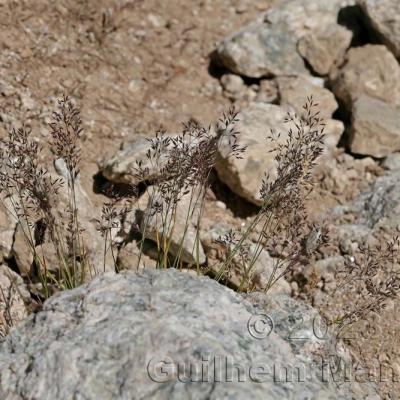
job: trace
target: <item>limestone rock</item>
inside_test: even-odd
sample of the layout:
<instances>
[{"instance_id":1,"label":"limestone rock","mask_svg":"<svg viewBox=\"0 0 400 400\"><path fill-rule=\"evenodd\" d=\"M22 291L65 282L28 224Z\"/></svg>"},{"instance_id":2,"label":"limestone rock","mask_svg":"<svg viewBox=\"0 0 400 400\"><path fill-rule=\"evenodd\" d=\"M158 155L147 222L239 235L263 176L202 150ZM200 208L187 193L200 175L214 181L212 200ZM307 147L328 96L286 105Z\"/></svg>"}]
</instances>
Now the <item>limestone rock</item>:
<instances>
[{"instance_id":1,"label":"limestone rock","mask_svg":"<svg viewBox=\"0 0 400 400\"><path fill-rule=\"evenodd\" d=\"M30 276L32 264L34 259L33 255L33 251L30 246L27 238L29 237L29 230L22 221L17 224L12 249L12 254L14 257L19 270L20 276L26 277Z\"/></svg>"},{"instance_id":2,"label":"limestone rock","mask_svg":"<svg viewBox=\"0 0 400 400\"><path fill-rule=\"evenodd\" d=\"M337 23L338 15L341 8L355 5L356 0L332 0L328 1L310 0L280 0L273 5L265 14L264 20L272 24L277 24L282 23L286 25L288 30L292 31L298 38L300 38L311 32L317 31L321 31L321 28Z\"/></svg>"},{"instance_id":3,"label":"limestone rock","mask_svg":"<svg viewBox=\"0 0 400 400\"><path fill-rule=\"evenodd\" d=\"M276 170L275 152L270 152L273 146L267 137L272 129L282 134L280 140L284 141L287 137L288 129L293 128L293 124L283 123L288 111L293 112L292 107L261 103L252 103L239 114L240 122L238 128L240 132L240 146L248 146L242 160L228 157L223 144L220 149L216 164L216 168L219 178L235 193L253 204L260 205L261 201L259 192L262 179L265 173L269 173L272 178ZM336 146L343 131L343 125L340 121L328 120L326 130L326 143L328 147ZM334 100L327 91L327 109L333 110Z\"/></svg>"},{"instance_id":4,"label":"limestone rock","mask_svg":"<svg viewBox=\"0 0 400 400\"><path fill-rule=\"evenodd\" d=\"M314 80L302 77L279 77L276 79L279 90L280 98L280 104L283 105L292 107L299 116L304 111L303 107L306 101L307 97L312 96L317 104L318 102L321 117L325 120L331 118L333 113L337 110L338 105L333 94L327 89L323 88L323 81L318 85L314 77Z\"/></svg>"},{"instance_id":5,"label":"limestone rock","mask_svg":"<svg viewBox=\"0 0 400 400\"><path fill-rule=\"evenodd\" d=\"M260 81L258 93L255 99L256 102L258 102L273 103L277 101L278 97L278 91L277 84L275 79L264 79Z\"/></svg>"},{"instance_id":6,"label":"limestone rock","mask_svg":"<svg viewBox=\"0 0 400 400\"><path fill-rule=\"evenodd\" d=\"M362 47L351 48L347 54L345 66L332 74L332 88L337 97L342 100L347 107L351 109L352 103L362 95L367 95L381 100L389 104L396 105L400 105L400 67L396 59L385 46L379 45L366 45Z\"/></svg>"},{"instance_id":7,"label":"limestone rock","mask_svg":"<svg viewBox=\"0 0 400 400\"><path fill-rule=\"evenodd\" d=\"M370 229L376 229L379 227L392 228L396 228L400 226L400 170L393 170L378 178L367 188L351 203L343 206L339 206L333 209L332 213L335 217L351 214L355 215L355 224L363 226Z\"/></svg>"},{"instance_id":8,"label":"limestone rock","mask_svg":"<svg viewBox=\"0 0 400 400\"><path fill-rule=\"evenodd\" d=\"M335 354L345 362L351 362L348 354L329 332L321 339L316 337L313 322L318 316L315 310L286 296L266 296L260 293L250 295L247 299L207 278L199 278L173 270L164 271L147 269L137 273L129 272L120 274L108 273L98 277L88 284L71 291L59 293L44 304L43 310L31 316L9 335L0 346L0 398L7 400L37 399L46 400L76 398L109 400L114 399L225 399L229 398L262 400L268 394L269 399L332 399L366 398L376 392L372 384L341 380L339 386L327 372L323 380L322 361L329 362ZM290 382L282 378L288 372L294 377ZM267 313L273 322L273 326L263 319Z\"/></svg>"},{"instance_id":9,"label":"limestone rock","mask_svg":"<svg viewBox=\"0 0 400 400\"><path fill-rule=\"evenodd\" d=\"M95 208L79 178L78 178L75 185L79 224L82 229L82 238L85 245L85 249L87 256L90 270L85 272L88 280L95 275L108 271L115 271L114 261L110 250L107 252L104 264L104 240L97 229L98 227L96 220L101 217L101 210ZM65 211L68 207L68 186L66 182L59 194L59 200L57 207L60 213L65 215ZM112 240L116 235L116 229L112 230Z\"/></svg>"},{"instance_id":10,"label":"limestone rock","mask_svg":"<svg viewBox=\"0 0 400 400\"><path fill-rule=\"evenodd\" d=\"M150 144L145 136L138 135L132 140L122 144L121 148L115 155L108 159L103 161L100 167L100 171L105 178L113 182L122 183L130 183L135 185L139 183L139 181L135 175L135 170L139 161L143 162L143 168L149 168L149 179L159 172L157 168L153 167L145 155L150 148Z\"/></svg>"},{"instance_id":11,"label":"limestone rock","mask_svg":"<svg viewBox=\"0 0 400 400\"><path fill-rule=\"evenodd\" d=\"M21 277L18 275L5 265L0 265L0 339L6 335L11 328L17 325L28 316L27 305L30 300L30 295Z\"/></svg>"},{"instance_id":12,"label":"limestone rock","mask_svg":"<svg viewBox=\"0 0 400 400\"><path fill-rule=\"evenodd\" d=\"M149 247L146 241L143 246L141 258L140 255L140 243L133 241L126 244L122 247L118 253L118 258L117 263L119 271L124 270L133 270L147 268L156 268L156 261L152 258L148 256Z\"/></svg>"},{"instance_id":13,"label":"limestone rock","mask_svg":"<svg viewBox=\"0 0 400 400\"><path fill-rule=\"evenodd\" d=\"M268 287L270 280L278 276L273 274L274 265L275 267L277 260L272 258L266 250L262 250L253 268L252 275L252 281L254 286L254 290L263 290ZM290 295L291 291L290 284L282 277L269 289L268 293L278 293L283 294ZM256 246L253 244L250 248L250 254L253 255L256 250Z\"/></svg>"},{"instance_id":14,"label":"limestone rock","mask_svg":"<svg viewBox=\"0 0 400 400\"><path fill-rule=\"evenodd\" d=\"M176 216L168 231L170 235L170 246L169 251L173 259L180 254L181 260L190 265L197 265L196 247L197 237L197 230L196 226L198 213L200 212L198 203L194 204L198 196L194 195L192 204L190 198L192 194L189 193L182 196L176 209ZM151 192L152 189L148 189L142 197L139 204L146 204L138 210L138 224L143 232L145 232L145 237L155 242L160 238L163 232L160 214L151 215L150 209L151 205L156 201L162 202L162 198L157 200L157 195L152 197ZM203 248L199 241L199 248L198 261L200 265L205 263L206 259ZM185 226L189 208L192 212L192 216L189 219L187 227Z\"/></svg>"},{"instance_id":15,"label":"limestone rock","mask_svg":"<svg viewBox=\"0 0 400 400\"><path fill-rule=\"evenodd\" d=\"M357 154L368 155L380 158L384 157L393 152L400 150L400 115L399 110L387 104L380 100L365 96L361 96L354 104L353 110L351 134L349 144L351 151Z\"/></svg>"},{"instance_id":16,"label":"limestone rock","mask_svg":"<svg viewBox=\"0 0 400 400\"><path fill-rule=\"evenodd\" d=\"M388 155L383 162L382 165L385 169L392 170L400 170L400 153L394 153Z\"/></svg>"},{"instance_id":17,"label":"limestone rock","mask_svg":"<svg viewBox=\"0 0 400 400\"><path fill-rule=\"evenodd\" d=\"M338 26L337 19L341 7L353 4L354 1L333 0L329 1L303 0L282 0L274 4L267 12L263 18L251 23L238 32L227 38L217 47L217 60L232 72L249 77L256 78L287 75L301 75L306 76L310 75L298 50L298 41L310 34L309 41L305 40L301 47L303 53L313 61L317 58L318 47L323 47L325 42L330 48L335 47L333 52L329 52L329 61L325 61L324 67L340 58L347 46L350 34ZM325 38L332 34L328 42ZM340 42L339 46L334 45Z\"/></svg>"},{"instance_id":18,"label":"limestone rock","mask_svg":"<svg viewBox=\"0 0 400 400\"><path fill-rule=\"evenodd\" d=\"M281 24L272 25L264 22L254 22L247 26L237 33L226 39L218 46L217 53L219 62L231 71L237 74L255 78L284 75L307 75L309 74L300 55L298 54L296 49L297 39Z\"/></svg>"},{"instance_id":19,"label":"limestone rock","mask_svg":"<svg viewBox=\"0 0 400 400\"><path fill-rule=\"evenodd\" d=\"M240 76L232 74L226 74L221 77L221 84L228 95L234 99L235 99L241 96L246 89L246 86L243 80Z\"/></svg>"},{"instance_id":20,"label":"limestone rock","mask_svg":"<svg viewBox=\"0 0 400 400\"><path fill-rule=\"evenodd\" d=\"M16 219L12 217L5 206L1 202L0 207L0 252L2 257L6 258L10 258L11 254L14 235L17 223Z\"/></svg>"},{"instance_id":21,"label":"limestone rock","mask_svg":"<svg viewBox=\"0 0 400 400\"><path fill-rule=\"evenodd\" d=\"M230 287L237 288L241 287L242 290L264 290L268 285L270 277L271 278L276 260L271 257L267 251L263 249L260 253L259 257L251 269L246 272L238 257L234 258L229 268L224 271L223 280L227 282ZM221 272L221 267L225 259L226 253L220 244L216 240L228 233L230 227L224 224L218 223L211 227L208 231L202 234L202 242L206 250L208 257L208 265L213 274L217 275ZM281 293L289 295L291 292L290 284L283 278L276 282L270 289L268 293L276 294ZM249 250L250 258L254 255L256 248L256 244L251 244Z\"/></svg>"},{"instance_id":22,"label":"limestone rock","mask_svg":"<svg viewBox=\"0 0 400 400\"><path fill-rule=\"evenodd\" d=\"M345 127L342 121L332 119L328 119L325 123L326 123L325 130L325 145L327 149L332 149L338 146L340 140L345 130Z\"/></svg>"},{"instance_id":23,"label":"limestone rock","mask_svg":"<svg viewBox=\"0 0 400 400\"><path fill-rule=\"evenodd\" d=\"M317 261L310 265L306 266L303 273L307 280L312 280L315 273L318 278L322 278L326 282L330 282L334 280L334 276L338 268L343 268L344 264L344 258L341 256L332 256Z\"/></svg>"},{"instance_id":24,"label":"limestone rock","mask_svg":"<svg viewBox=\"0 0 400 400\"><path fill-rule=\"evenodd\" d=\"M110 251L107 252L105 265L103 265L104 253L104 240L97 229L98 225L95 219L100 218L101 210L96 209L93 205L89 197L78 178L75 184L76 196L76 201L78 212L78 220L85 251L89 264L86 272L86 279L90 279L95 275L102 272L114 270L114 261ZM20 274L25 277L29 277L34 260L33 251L28 240L34 239L34 229L27 227L25 221L20 221L16 226L13 238L11 255L15 258ZM36 245L36 250L40 258L45 258L47 269L54 273L59 271L60 266L56 250L46 230L44 237L44 242ZM69 207L68 192L68 186L66 181L63 186L59 191L57 198L56 208L53 212L59 229L59 234L66 235L65 229L61 229L63 225L67 223L68 216L67 211ZM114 228L113 233L114 240L116 233ZM62 169L58 169L60 173Z\"/></svg>"},{"instance_id":25,"label":"limestone rock","mask_svg":"<svg viewBox=\"0 0 400 400\"><path fill-rule=\"evenodd\" d=\"M359 0L359 3L367 16L371 27L377 32L396 57L400 57L400 3L396 0Z\"/></svg>"},{"instance_id":26,"label":"limestone rock","mask_svg":"<svg viewBox=\"0 0 400 400\"><path fill-rule=\"evenodd\" d=\"M240 134L240 146L247 146L246 152L242 160L224 156L224 146L220 149L216 167L219 178L235 193L249 201L255 204L260 204L260 185L265 172L269 172L273 173L275 166L274 154L269 152L271 145L267 142L266 137L270 134L270 130L274 129L284 135L288 128L287 124L284 124L284 120L287 115L287 109L276 105L261 103L253 103L239 114L240 122L239 128Z\"/></svg>"},{"instance_id":27,"label":"limestone rock","mask_svg":"<svg viewBox=\"0 0 400 400\"><path fill-rule=\"evenodd\" d=\"M140 135L136 135L132 141L122 143L121 148L113 156L108 159L103 161L100 166L100 171L103 176L112 182L132 185L136 186L145 179L150 181L160 176L160 171L168 159L169 152L173 145L171 142L162 149L159 158L156 163L153 158L150 161L146 155L151 149L151 143L146 136ZM188 135L182 140L187 140L187 143L192 146L196 146L196 140ZM141 168L147 170L145 178L138 173L138 163L141 163ZM171 135L165 135L166 138L177 138L176 134ZM215 133L211 126L211 134Z\"/></svg>"},{"instance_id":28,"label":"limestone rock","mask_svg":"<svg viewBox=\"0 0 400 400\"><path fill-rule=\"evenodd\" d=\"M346 51L350 45L352 38L352 33L347 29L337 24L330 24L332 25L323 26L313 32L306 35L299 40L298 47L299 52L307 61L315 72L321 75L328 75L333 66L342 64Z\"/></svg>"}]
</instances>

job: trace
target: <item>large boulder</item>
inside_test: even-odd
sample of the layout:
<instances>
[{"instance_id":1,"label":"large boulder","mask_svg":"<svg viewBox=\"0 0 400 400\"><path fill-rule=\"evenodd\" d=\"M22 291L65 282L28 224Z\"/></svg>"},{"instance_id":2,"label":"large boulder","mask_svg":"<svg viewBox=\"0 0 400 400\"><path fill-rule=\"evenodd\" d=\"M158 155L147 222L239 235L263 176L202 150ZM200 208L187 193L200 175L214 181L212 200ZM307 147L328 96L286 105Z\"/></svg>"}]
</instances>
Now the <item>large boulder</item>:
<instances>
[{"instance_id":1,"label":"large boulder","mask_svg":"<svg viewBox=\"0 0 400 400\"><path fill-rule=\"evenodd\" d=\"M321 46L328 43L330 50L328 59L323 63L324 73L326 68L330 69L331 66L341 58L348 45L351 35L348 31L344 33L345 28L340 28L336 21L341 7L353 3L353 1L334 0L330 1L302 0L284 0L278 2L269 9L263 18L251 23L238 32L222 41L217 50L217 60L232 72L252 78L258 78L266 76L299 75L310 76L309 72L305 65L302 55L317 66L322 62L316 61L316 53ZM298 47L299 40L308 35L308 39L302 42L300 53ZM330 34L334 35L334 40L327 40L323 38Z\"/></svg>"},{"instance_id":2,"label":"large boulder","mask_svg":"<svg viewBox=\"0 0 400 400\"><path fill-rule=\"evenodd\" d=\"M371 28L372 28L377 32L396 57L400 57L400 2L397 0L359 0L359 2L368 19Z\"/></svg>"},{"instance_id":3,"label":"large boulder","mask_svg":"<svg viewBox=\"0 0 400 400\"><path fill-rule=\"evenodd\" d=\"M367 95L381 100L389 104L396 105L400 105L400 67L397 61L393 55L385 46L379 45L366 45L361 47L352 48L348 51L345 65L339 70L332 73L332 89L336 96L350 109L354 101L362 95Z\"/></svg>"},{"instance_id":4,"label":"large boulder","mask_svg":"<svg viewBox=\"0 0 400 400\"><path fill-rule=\"evenodd\" d=\"M208 278L193 277L175 270L161 271L145 270L139 273L106 274L75 290L59 293L44 304L43 309L14 329L0 346L0 397L5 400L112 399L233 399L322 399L373 399L374 390L369 383L358 384L353 378L346 382L346 372L337 366L346 366L350 360L347 353L331 334L325 332L317 313L311 308L285 296L267 297L261 293L249 295L247 300Z\"/></svg>"},{"instance_id":5,"label":"large boulder","mask_svg":"<svg viewBox=\"0 0 400 400\"><path fill-rule=\"evenodd\" d=\"M312 31L317 30L322 27L337 23L338 15L340 10L345 7L352 6L355 4L355 0L332 0L328 1L312 0L278 0L273 6L269 8L265 15L265 20L273 24L284 23L297 37L301 37Z\"/></svg>"},{"instance_id":6,"label":"large boulder","mask_svg":"<svg viewBox=\"0 0 400 400\"><path fill-rule=\"evenodd\" d=\"M284 122L288 112L293 114L295 109L287 105L278 106L278 105L255 102L251 104L239 114L240 145L248 146L242 160L227 156L228 150L225 146L221 146L217 160L216 167L219 178L235 193L255 205L261 205L260 190L262 178L266 173L273 177L276 171L275 153L270 151L276 146L266 138L271 134L271 129L277 133L281 133L280 141L284 141L290 128L295 129L294 124ZM325 143L328 148L336 146L344 129L343 122L327 119L325 133L326 134ZM314 92L322 93L321 100L326 106L327 113L332 112L336 106L336 102L329 92L319 87L310 87L310 95ZM290 100L289 94L292 90L289 84L282 93L288 94L287 99L300 112L300 104L304 103L305 97L301 100L298 87L293 90L297 97ZM293 82L289 77L288 82ZM297 82L295 78L295 87Z\"/></svg>"},{"instance_id":7,"label":"large boulder","mask_svg":"<svg viewBox=\"0 0 400 400\"><path fill-rule=\"evenodd\" d=\"M226 39L219 46L217 51L218 61L231 71L238 74L254 78L259 78L268 76L287 75L309 75L302 58L298 53L296 48L297 44L297 40L292 33L288 31L284 25L280 24L272 25L262 21L257 21L247 26L237 33Z\"/></svg>"},{"instance_id":8,"label":"large boulder","mask_svg":"<svg viewBox=\"0 0 400 400\"><path fill-rule=\"evenodd\" d=\"M400 114L398 109L387 104L380 100L366 96L362 96L355 101L353 108L351 134L349 140L349 147L353 153L364 155L368 155L379 158L385 157L389 154L400 150Z\"/></svg>"}]
</instances>

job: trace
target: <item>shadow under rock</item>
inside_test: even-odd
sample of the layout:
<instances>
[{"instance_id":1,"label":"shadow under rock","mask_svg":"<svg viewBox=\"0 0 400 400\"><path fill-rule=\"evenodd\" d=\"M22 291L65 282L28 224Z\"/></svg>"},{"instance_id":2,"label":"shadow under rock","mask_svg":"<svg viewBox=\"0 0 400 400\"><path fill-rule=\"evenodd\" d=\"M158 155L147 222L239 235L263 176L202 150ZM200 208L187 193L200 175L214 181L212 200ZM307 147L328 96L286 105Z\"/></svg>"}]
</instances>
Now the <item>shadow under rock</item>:
<instances>
[{"instance_id":1,"label":"shadow under rock","mask_svg":"<svg viewBox=\"0 0 400 400\"><path fill-rule=\"evenodd\" d=\"M111 199L124 198L132 197L137 198L141 196L144 192L146 187L146 183L142 183L136 186L131 184L125 183L119 183L113 182L104 177L101 172L99 172L93 176L93 192L97 194L101 194Z\"/></svg>"},{"instance_id":2,"label":"shadow under rock","mask_svg":"<svg viewBox=\"0 0 400 400\"><path fill-rule=\"evenodd\" d=\"M235 217L240 218L245 218L255 216L258 212L260 208L237 195L225 184L218 178L216 171L213 171L210 178L210 187L215 196L217 200L222 201L226 205L229 210L231 210Z\"/></svg>"},{"instance_id":3,"label":"shadow under rock","mask_svg":"<svg viewBox=\"0 0 400 400\"><path fill-rule=\"evenodd\" d=\"M343 26L350 30L353 34L353 38L350 47L358 47L363 46L367 44L380 44L381 42L379 38L375 32L371 29L368 23L367 17L364 13L360 6L357 5L353 6L348 6L341 9L338 16L338 24Z\"/></svg>"}]
</instances>

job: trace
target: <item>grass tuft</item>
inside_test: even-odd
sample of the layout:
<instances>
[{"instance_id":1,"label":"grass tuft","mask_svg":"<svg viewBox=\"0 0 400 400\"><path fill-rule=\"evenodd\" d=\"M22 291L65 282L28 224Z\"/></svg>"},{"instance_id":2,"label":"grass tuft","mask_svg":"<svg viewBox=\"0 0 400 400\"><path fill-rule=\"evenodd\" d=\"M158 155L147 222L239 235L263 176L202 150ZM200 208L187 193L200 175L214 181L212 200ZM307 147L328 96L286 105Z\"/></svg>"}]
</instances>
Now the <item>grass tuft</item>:
<instances>
[{"instance_id":1,"label":"grass tuft","mask_svg":"<svg viewBox=\"0 0 400 400\"><path fill-rule=\"evenodd\" d=\"M227 232L215 241L224 248L225 257L214 273L200 259L202 223L207 192L219 152L238 159L246 157L246 148L240 145L240 133L237 128L239 114L232 108L212 126L205 127L192 120L184 124L180 134L171 138L162 129L150 140L145 163L138 160L130 172L138 182L146 183L149 200L140 224L134 228L140 247L137 267L140 267L145 243L151 228L155 233L157 268L187 268L184 255L187 251L186 240L190 230L196 230L191 252L197 272L212 274L217 281L228 282L234 266L240 265L241 280L237 290L242 291L261 290L267 292L298 265L305 264L312 254L328 241L328 233L324 225L311 224L306 209L306 200L314 187L313 172L324 149L324 123L313 97L308 97L301 115L288 115L285 121L288 127L286 132L270 132L266 139L268 144L265 150L274 152L276 171L266 171L260 182L261 205L256 214L242 230ZM109 200L105 202L96 220L97 230L104 240L103 268L99 269L89 263L81 225L77 192L78 179L80 171L82 124L79 110L65 94L58 101L57 108L49 125L51 140L49 144L57 161L62 160L66 171L64 178L53 178L47 169L39 163L41 149L26 127L10 131L7 137L1 141L0 156L0 191L2 202L9 212L18 222L33 258L32 268L27 279L41 282L40 296L44 299L56 291L75 288L87 280L88 272L92 275L106 270L106 259L110 252L117 273L118 269L116 254L121 243L116 238L128 216L134 210L139 188L133 187L121 194L110 186ZM397 262L399 239L395 238L386 248L366 249L356 264L343 270L338 290L355 290L364 293L337 320L343 325L350 324L384 308L387 300L396 297L400 290L400 275L390 266ZM264 248L273 256L274 263L270 275L260 289L255 267ZM42 246L46 241L51 243L56 254L57 266L51 265ZM61 191L67 190L67 208L61 212L57 208ZM184 221L177 221L178 210L184 208ZM176 243L177 224L183 224L179 231L181 235Z\"/></svg>"}]
</instances>

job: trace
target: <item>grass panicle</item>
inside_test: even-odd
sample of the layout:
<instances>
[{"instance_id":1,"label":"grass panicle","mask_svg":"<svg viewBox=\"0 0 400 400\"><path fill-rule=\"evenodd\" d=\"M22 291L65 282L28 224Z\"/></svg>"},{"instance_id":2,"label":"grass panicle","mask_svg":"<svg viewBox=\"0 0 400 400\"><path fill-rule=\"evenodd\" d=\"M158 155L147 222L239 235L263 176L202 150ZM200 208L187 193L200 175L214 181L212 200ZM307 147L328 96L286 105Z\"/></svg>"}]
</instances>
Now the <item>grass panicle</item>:
<instances>
[{"instance_id":1,"label":"grass panicle","mask_svg":"<svg viewBox=\"0 0 400 400\"><path fill-rule=\"evenodd\" d=\"M225 243L229 251L217 275L218 280L222 279L228 271L233 260L238 256L244 269L243 279L240 285L240 290L246 290L250 287L255 265L263 249L268 248L279 256L275 258L273 270L264 289L266 293L277 281L288 273L302 258L303 243L307 243L307 237L311 238L312 232L307 229L309 225L305 204L307 197L313 188L313 171L324 149L324 135L325 123L319 116L318 106L310 96L304 106L304 112L301 116L288 114L285 121L288 125L288 130L285 136L280 132L271 131L266 139L269 143L267 151L275 153L276 172L266 171L261 183L260 196L262 204L257 214L235 241L235 245L225 237L220 239L219 243ZM243 248L255 231L257 235L255 251L247 252L249 258L243 263ZM326 235L322 234L322 228L313 227L315 232L320 232L315 238L312 250L309 242L308 251L315 250L326 240Z\"/></svg>"},{"instance_id":2,"label":"grass panicle","mask_svg":"<svg viewBox=\"0 0 400 400\"><path fill-rule=\"evenodd\" d=\"M81 237L82 231L79 225L75 186L79 171L80 150L78 143L82 130L78 109L74 107L66 95L58 101L58 111L53 114L53 120L50 125L52 141L51 145L57 158L62 158L67 165L68 175L67 183L64 178L53 178L47 168L40 163L41 146L31 137L30 129L24 127L10 131L8 135L1 143L0 190L3 202L10 215L16 219L22 231L33 257L33 263L32 270L36 270L43 287L43 296L47 297L55 290L69 289L77 286L84 281L85 257L83 242ZM58 267L56 273L54 265L50 267L41 250L45 236L49 238L57 256ZM68 199L67 216L61 216L57 209L60 193L66 186L68 190Z\"/></svg>"},{"instance_id":3,"label":"grass panicle","mask_svg":"<svg viewBox=\"0 0 400 400\"><path fill-rule=\"evenodd\" d=\"M201 126L198 122L191 120L183 125L183 129L180 135L173 137L166 136L165 130L158 132L155 138L149 139L150 147L146 155L150 167L144 168L140 162L135 167L133 172L141 181L150 180L150 170L157 168L160 172L158 178L152 181L149 190L149 206L143 220L141 231L142 238L141 249L149 227L150 220L155 221L157 232L158 267L182 267L182 254L185 238L191 224L196 227L196 237L192 252L196 261L197 269L200 270L199 254L201 221L203 212L206 193L209 186L209 177L215 165L219 148L228 142L229 156L240 158L246 149L238 144L238 137L239 133L236 128L238 114L233 108L216 123L214 128ZM178 251L172 261L169 256L175 229L177 209L184 196L189 197L182 237L179 241Z\"/></svg>"}]
</instances>

